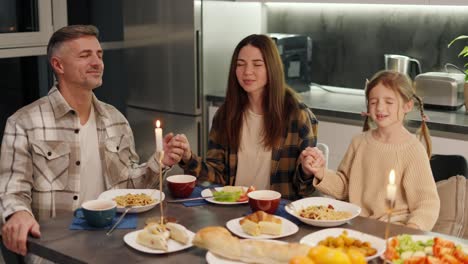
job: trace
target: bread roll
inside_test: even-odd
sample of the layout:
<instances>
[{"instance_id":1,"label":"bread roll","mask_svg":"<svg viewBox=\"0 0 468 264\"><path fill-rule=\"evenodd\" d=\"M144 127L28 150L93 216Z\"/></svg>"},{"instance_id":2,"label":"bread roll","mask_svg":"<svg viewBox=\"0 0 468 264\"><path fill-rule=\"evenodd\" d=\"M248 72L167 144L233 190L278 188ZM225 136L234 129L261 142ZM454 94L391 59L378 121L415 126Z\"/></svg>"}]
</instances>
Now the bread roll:
<instances>
[{"instance_id":1,"label":"bread roll","mask_svg":"<svg viewBox=\"0 0 468 264\"><path fill-rule=\"evenodd\" d=\"M179 224L170 222L166 224L166 226L170 232L170 238L185 245L189 242L189 237L187 231L187 229L183 226Z\"/></svg>"},{"instance_id":2,"label":"bread roll","mask_svg":"<svg viewBox=\"0 0 468 264\"><path fill-rule=\"evenodd\" d=\"M228 230L222 227L207 227L198 231L193 240L193 244L199 247L206 249L215 254L225 258L249 263L272 264L276 264L287 263L292 257L300 255L307 255L309 248L308 246L302 244L292 243L281 244L273 241L249 240L240 240L230 234Z\"/></svg>"}]
</instances>

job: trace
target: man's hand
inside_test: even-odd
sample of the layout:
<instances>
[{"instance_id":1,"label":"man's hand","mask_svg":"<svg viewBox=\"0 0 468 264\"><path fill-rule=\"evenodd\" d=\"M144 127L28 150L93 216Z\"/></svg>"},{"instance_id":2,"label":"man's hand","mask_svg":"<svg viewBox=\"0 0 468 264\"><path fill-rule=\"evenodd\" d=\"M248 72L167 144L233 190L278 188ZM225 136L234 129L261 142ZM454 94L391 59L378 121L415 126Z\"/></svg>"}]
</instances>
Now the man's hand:
<instances>
[{"instance_id":1,"label":"man's hand","mask_svg":"<svg viewBox=\"0 0 468 264\"><path fill-rule=\"evenodd\" d=\"M4 225L2 229L2 236L3 242L6 248L16 253L20 254L24 256L27 254L27 249L26 245L27 237L29 233L35 237L40 237L40 226L34 218L29 212L25 211L18 211L11 215Z\"/></svg>"}]
</instances>

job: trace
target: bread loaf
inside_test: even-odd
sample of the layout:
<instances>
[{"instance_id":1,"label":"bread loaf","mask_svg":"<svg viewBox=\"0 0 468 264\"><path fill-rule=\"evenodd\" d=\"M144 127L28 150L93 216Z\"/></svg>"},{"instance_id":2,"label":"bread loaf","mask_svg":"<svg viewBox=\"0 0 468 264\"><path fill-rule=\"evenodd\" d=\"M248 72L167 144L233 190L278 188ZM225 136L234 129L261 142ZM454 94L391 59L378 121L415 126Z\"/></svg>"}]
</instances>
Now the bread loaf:
<instances>
[{"instance_id":1,"label":"bread loaf","mask_svg":"<svg viewBox=\"0 0 468 264\"><path fill-rule=\"evenodd\" d=\"M308 253L309 247L305 245L296 243L288 243L282 244L273 241L253 240L240 240L230 234L228 230L222 227L207 227L198 231L193 240L193 244L199 247L206 249L215 254L228 259L240 261L248 263L273 264L278 264L287 263L292 257L300 255L305 255Z\"/></svg>"}]
</instances>

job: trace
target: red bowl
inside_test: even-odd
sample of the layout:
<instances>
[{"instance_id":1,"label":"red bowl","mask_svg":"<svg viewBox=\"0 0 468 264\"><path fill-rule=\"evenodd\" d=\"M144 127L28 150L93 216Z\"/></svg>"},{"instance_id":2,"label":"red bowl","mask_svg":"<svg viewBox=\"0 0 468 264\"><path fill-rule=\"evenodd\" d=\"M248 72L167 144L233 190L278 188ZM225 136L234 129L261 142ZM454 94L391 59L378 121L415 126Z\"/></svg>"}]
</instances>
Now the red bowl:
<instances>
[{"instance_id":1,"label":"red bowl","mask_svg":"<svg viewBox=\"0 0 468 264\"><path fill-rule=\"evenodd\" d=\"M173 197L180 198L185 198L190 196L194 189L196 184L196 177L195 177L191 175L174 175L166 178L166 180L168 184L169 189Z\"/></svg>"},{"instance_id":2,"label":"red bowl","mask_svg":"<svg viewBox=\"0 0 468 264\"><path fill-rule=\"evenodd\" d=\"M278 192L270 190L259 190L248 193L249 200L249 204L252 210L252 212L258 211L260 210L270 214L274 214L278 207L280 203L281 198L281 194Z\"/></svg>"}]
</instances>

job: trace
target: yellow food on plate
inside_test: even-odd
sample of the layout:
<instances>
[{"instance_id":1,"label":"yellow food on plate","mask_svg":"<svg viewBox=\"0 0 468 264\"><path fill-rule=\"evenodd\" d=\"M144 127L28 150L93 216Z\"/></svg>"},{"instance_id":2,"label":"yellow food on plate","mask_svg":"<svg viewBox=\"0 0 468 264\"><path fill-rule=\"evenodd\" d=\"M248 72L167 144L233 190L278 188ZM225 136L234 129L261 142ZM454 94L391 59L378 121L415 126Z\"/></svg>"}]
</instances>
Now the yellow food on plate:
<instances>
[{"instance_id":1,"label":"yellow food on plate","mask_svg":"<svg viewBox=\"0 0 468 264\"><path fill-rule=\"evenodd\" d=\"M289 262L289 264L315 264L315 262L306 256L294 256Z\"/></svg>"},{"instance_id":2,"label":"yellow food on plate","mask_svg":"<svg viewBox=\"0 0 468 264\"><path fill-rule=\"evenodd\" d=\"M257 236L261 234L276 235L280 235L282 232L282 223L281 219L262 211L258 211L243 218L239 222L244 232L252 236Z\"/></svg>"},{"instance_id":3,"label":"yellow food on plate","mask_svg":"<svg viewBox=\"0 0 468 264\"><path fill-rule=\"evenodd\" d=\"M121 207L130 206L143 206L155 203L157 199L154 199L148 195L144 193L138 194L133 194L127 193L129 194L114 197L113 199L117 204L117 205Z\"/></svg>"},{"instance_id":4,"label":"yellow food on plate","mask_svg":"<svg viewBox=\"0 0 468 264\"><path fill-rule=\"evenodd\" d=\"M308 206L307 208L300 210L299 215L302 217L311 219L316 220L341 220L346 219L351 217L353 215L349 212L343 211L336 211L333 206L329 204L328 206L321 205L317 206Z\"/></svg>"},{"instance_id":5,"label":"yellow food on plate","mask_svg":"<svg viewBox=\"0 0 468 264\"><path fill-rule=\"evenodd\" d=\"M371 246L369 242L364 242L360 240L355 238L349 237L347 231L343 231L341 235L337 237L328 237L317 244L328 247L341 249L346 251L346 250L350 249L358 251L366 257L374 255L377 253L377 250Z\"/></svg>"},{"instance_id":6,"label":"yellow food on plate","mask_svg":"<svg viewBox=\"0 0 468 264\"><path fill-rule=\"evenodd\" d=\"M310 248L307 256L296 256L290 260L289 264L307 264L311 263L316 264L363 264L367 263L364 256L360 252L352 250L349 250L346 252L320 245L315 247ZM311 262L307 262L309 258Z\"/></svg>"}]
</instances>

